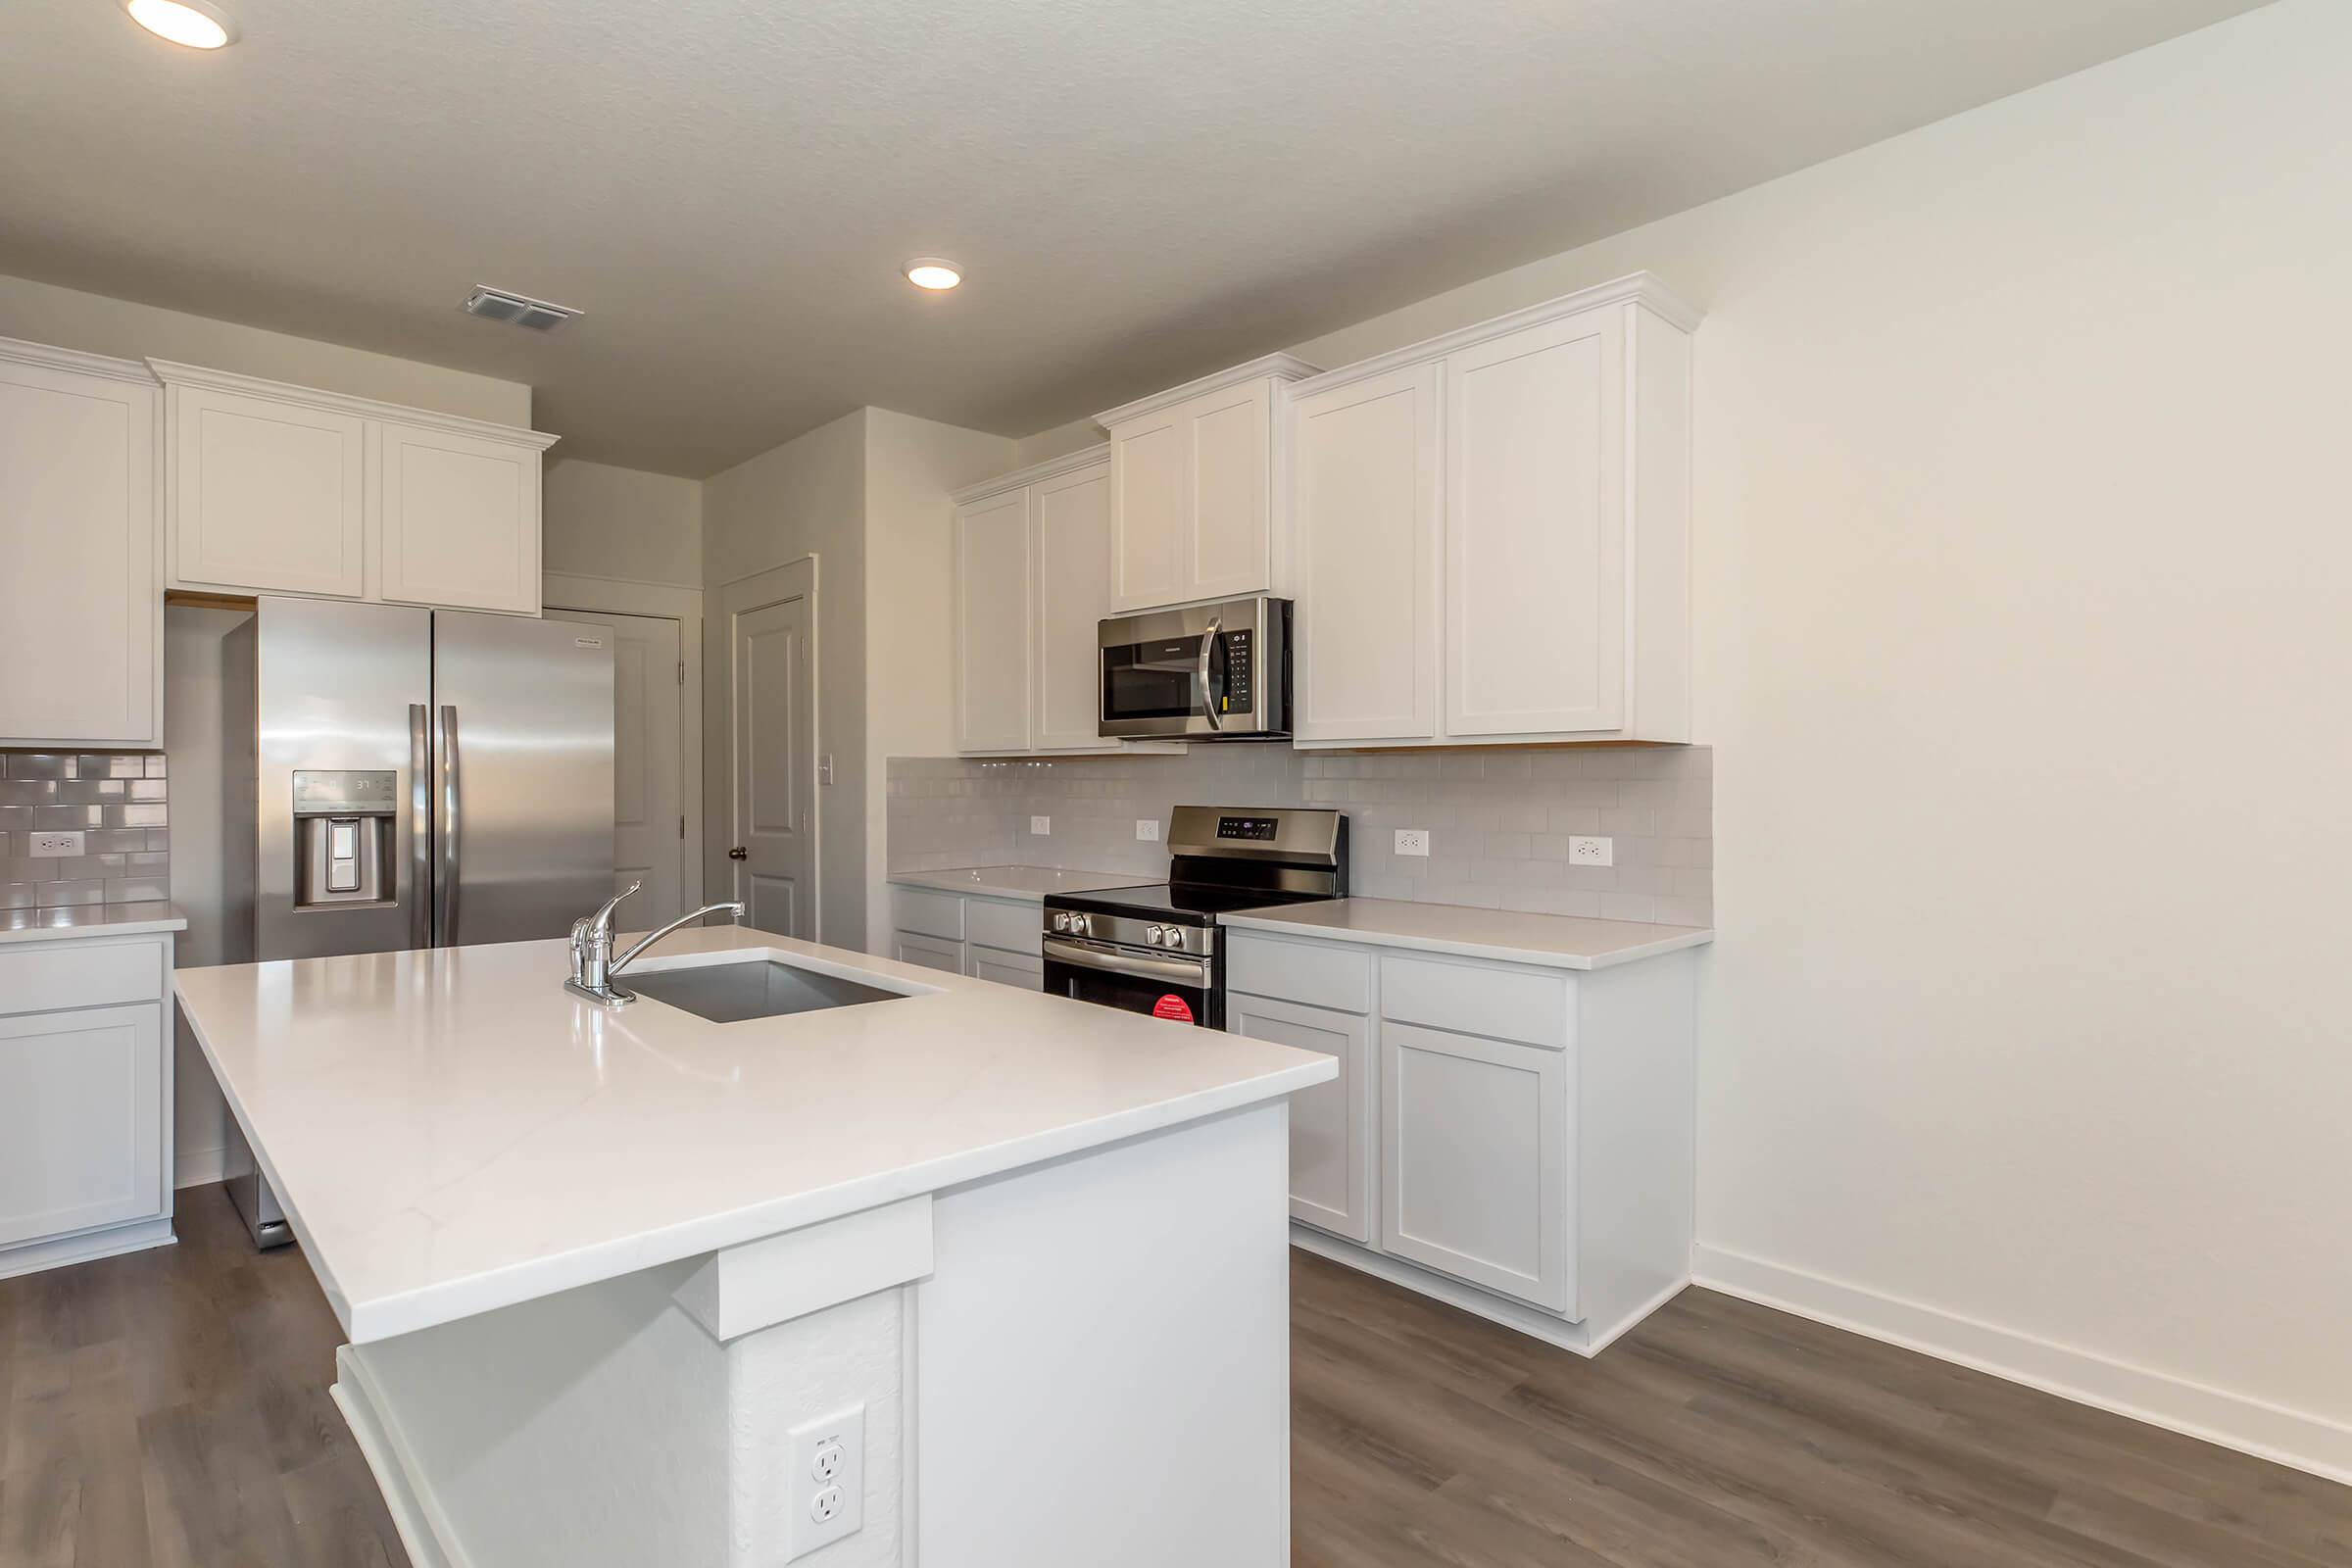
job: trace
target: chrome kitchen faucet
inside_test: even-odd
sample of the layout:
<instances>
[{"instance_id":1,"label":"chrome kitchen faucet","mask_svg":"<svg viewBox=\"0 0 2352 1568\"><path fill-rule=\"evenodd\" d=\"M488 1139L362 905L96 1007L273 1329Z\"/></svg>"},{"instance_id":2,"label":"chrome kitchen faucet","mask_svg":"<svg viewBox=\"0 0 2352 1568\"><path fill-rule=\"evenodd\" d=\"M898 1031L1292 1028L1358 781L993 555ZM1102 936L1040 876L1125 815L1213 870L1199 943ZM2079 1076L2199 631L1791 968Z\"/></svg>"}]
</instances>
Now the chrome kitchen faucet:
<instances>
[{"instance_id":1,"label":"chrome kitchen faucet","mask_svg":"<svg viewBox=\"0 0 2352 1568\"><path fill-rule=\"evenodd\" d=\"M715 903L690 912L644 937L616 959L612 956L614 910L622 899L641 890L640 880L602 905L592 915L575 921L571 930L570 972L564 989L614 1009L637 1000L635 993L614 987L612 980L655 942L685 925L711 913L728 912L741 921L747 909L742 902Z\"/></svg>"}]
</instances>

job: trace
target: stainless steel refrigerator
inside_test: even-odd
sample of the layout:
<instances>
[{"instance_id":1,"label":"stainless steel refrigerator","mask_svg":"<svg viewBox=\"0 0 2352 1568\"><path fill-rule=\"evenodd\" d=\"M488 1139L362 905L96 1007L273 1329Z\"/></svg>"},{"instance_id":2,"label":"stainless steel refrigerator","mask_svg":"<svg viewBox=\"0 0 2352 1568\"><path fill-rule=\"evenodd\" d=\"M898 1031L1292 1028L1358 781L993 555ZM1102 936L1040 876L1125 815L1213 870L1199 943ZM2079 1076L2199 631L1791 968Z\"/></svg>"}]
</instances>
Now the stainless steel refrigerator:
<instances>
[{"instance_id":1,"label":"stainless steel refrigerator","mask_svg":"<svg viewBox=\"0 0 2352 1568\"><path fill-rule=\"evenodd\" d=\"M579 623L403 607L269 597L223 644L225 956L231 963L562 937L612 893L614 662L608 633ZM231 1119L230 1192L260 1244L290 1239Z\"/></svg>"}]
</instances>

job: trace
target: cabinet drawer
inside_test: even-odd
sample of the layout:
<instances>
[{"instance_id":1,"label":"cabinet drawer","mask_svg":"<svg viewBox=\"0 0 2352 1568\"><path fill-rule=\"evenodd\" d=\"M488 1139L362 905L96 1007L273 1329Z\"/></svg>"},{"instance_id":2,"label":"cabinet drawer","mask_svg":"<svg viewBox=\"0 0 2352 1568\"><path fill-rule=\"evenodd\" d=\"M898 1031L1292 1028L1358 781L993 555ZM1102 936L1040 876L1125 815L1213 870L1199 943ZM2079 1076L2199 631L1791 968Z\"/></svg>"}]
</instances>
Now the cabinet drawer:
<instances>
[{"instance_id":1,"label":"cabinet drawer","mask_svg":"<svg viewBox=\"0 0 2352 1568\"><path fill-rule=\"evenodd\" d=\"M1371 1008L1371 956L1361 950L1339 945L1286 941L1233 931L1227 958L1227 990L1363 1014Z\"/></svg>"},{"instance_id":2,"label":"cabinet drawer","mask_svg":"<svg viewBox=\"0 0 2352 1568\"><path fill-rule=\"evenodd\" d=\"M0 1015L161 1000L164 992L164 949L160 942L146 938L113 942L41 941L0 948Z\"/></svg>"},{"instance_id":3,"label":"cabinet drawer","mask_svg":"<svg viewBox=\"0 0 2352 1568\"><path fill-rule=\"evenodd\" d=\"M1037 956L1042 954L1042 906L968 898L964 905L964 936L971 943L1010 953Z\"/></svg>"},{"instance_id":4,"label":"cabinet drawer","mask_svg":"<svg viewBox=\"0 0 2352 1568\"><path fill-rule=\"evenodd\" d=\"M1559 1049L1568 1045L1569 978L1560 972L1387 955L1382 956L1382 1013L1384 1018Z\"/></svg>"},{"instance_id":5,"label":"cabinet drawer","mask_svg":"<svg viewBox=\"0 0 2352 1568\"><path fill-rule=\"evenodd\" d=\"M960 941L964 934L964 901L957 895L896 887L893 891L893 929L936 937L952 941Z\"/></svg>"}]
</instances>

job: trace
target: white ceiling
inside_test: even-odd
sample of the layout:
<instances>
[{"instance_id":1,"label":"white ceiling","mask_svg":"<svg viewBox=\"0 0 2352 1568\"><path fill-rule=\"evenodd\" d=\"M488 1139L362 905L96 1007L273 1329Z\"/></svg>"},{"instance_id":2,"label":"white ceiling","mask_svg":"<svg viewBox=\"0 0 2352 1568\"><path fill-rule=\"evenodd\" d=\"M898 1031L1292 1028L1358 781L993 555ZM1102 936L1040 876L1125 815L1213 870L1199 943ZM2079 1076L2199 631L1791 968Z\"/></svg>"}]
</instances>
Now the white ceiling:
<instances>
[{"instance_id":1,"label":"white ceiling","mask_svg":"<svg viewBox=\"0 0 2352 1568\"><path fill-rule=\"evenodd\" d=\"M135 29L113 0L10 0L0 7L0 270L528 382L565 454L690 475L714 471L861 403L1020 435L1812 163L2242 11L2257 0L224 0L244 38L217 56L180 51ZM586 319L544 338L457 314L477 280L584 308ZM958 259L970 280L953 295L920 295L896 270L924 253Z\"/></svg>"}]
</instances>

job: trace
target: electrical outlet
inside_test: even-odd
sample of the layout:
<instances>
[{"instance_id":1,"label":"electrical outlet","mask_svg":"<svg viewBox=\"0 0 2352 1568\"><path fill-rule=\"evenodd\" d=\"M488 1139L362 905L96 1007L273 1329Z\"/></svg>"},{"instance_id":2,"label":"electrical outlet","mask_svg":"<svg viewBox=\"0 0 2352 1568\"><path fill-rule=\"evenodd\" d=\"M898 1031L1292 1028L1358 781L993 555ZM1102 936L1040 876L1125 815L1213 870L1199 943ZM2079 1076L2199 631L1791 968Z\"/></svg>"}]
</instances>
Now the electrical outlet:
<instances>
[{"instance_id":1,"label":"electrical outlet","mask_svg":"<svg viewBox=\"0 0 2352 1568\"><path fill-rule=\"evenodd\" d=\"M1592 867L1605 867L1613 864L1613 839L1609 837L1571 836L1568 841L1568 861L1573 865Z\"/></svg>"},{"instance_id":2,"label":"electrical outlet","mask_svg":"<svg viewBox=\"0 0 2352 1568\"><path fill-rule=\"evenodd\" d=\"M63 832L37 832L28 836L29 858L50 858L79 857L83 855L84 835L77 831Z\"/></svg>"},{"instance_id":3,"label":"electrical outlet","mask_svg":"<svg viewBox=\"0 0 2352 1568\"><path fill-rule=\"evenodd\" d=\"M1157 842L1160 836L1157 818L1135 819L1135 839L1140 842Z\"/></svg>"},{"instance_id":4,"label":"electrical outlet","mask_svg":"<svg viewBox=\"0 0 2352 1568\"><path fill-rule=\"evenodd\" d=\"M1395 835L1395 854L1401 857L1427 857L1430 853L1428 829L1398 829Z\"/></svg>"},{"instance_id":5,"label":"electrical outlet","mask_svg":"<svg viewBox=\"0 0 2352 1568\"><path fill-rule=\"evenodd\" d=\"M1034 836L1050 836L1052 829L1052 820L1050 815L1031 815L1029 831Z\"/></svg>"},{"instance_id":6,"label":"electrical outlet","mask_svg":"<svg viewBox=\"0 0 2352 1568\"><path fill-rule=\"evenodd\" d=\"M791 1485L796 1506L789 1510L785 1561L799 1558L856 1533L862 1524L863 1404L792 1428L787 1436L792 1462Z\"/></svg>"}]
</instances>

